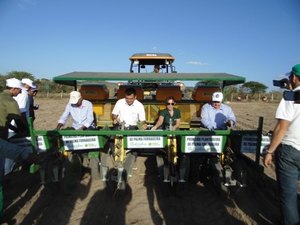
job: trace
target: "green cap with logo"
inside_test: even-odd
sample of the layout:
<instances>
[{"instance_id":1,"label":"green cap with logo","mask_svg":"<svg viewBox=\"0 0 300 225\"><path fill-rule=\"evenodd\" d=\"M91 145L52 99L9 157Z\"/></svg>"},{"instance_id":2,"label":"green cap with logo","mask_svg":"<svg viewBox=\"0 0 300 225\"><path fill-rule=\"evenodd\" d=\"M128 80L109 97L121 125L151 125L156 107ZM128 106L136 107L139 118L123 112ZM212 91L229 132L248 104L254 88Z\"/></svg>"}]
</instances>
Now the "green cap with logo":
<instances>
[{"instance_id":1,"label":"green cap with logo","mask_svg":"<svg viewBox=\"0 0 300 225\"><path fill-rule=\"evenodd\" d=\"M300 76L300 64L295 64L297 65L293 66L291 73L295 75Z\"/></svg>"}]
</instances>

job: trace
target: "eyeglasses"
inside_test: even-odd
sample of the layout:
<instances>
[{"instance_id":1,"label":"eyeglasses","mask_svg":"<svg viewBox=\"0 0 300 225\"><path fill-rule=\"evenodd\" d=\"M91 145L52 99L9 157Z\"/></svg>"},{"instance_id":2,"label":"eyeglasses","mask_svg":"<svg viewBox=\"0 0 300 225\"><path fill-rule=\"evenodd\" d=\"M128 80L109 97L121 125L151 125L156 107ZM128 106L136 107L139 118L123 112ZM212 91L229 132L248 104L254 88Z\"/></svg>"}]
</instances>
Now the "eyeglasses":
<instances>
[{"instance_id":1,"label":"eyeglasses","mask_svg":"<svg viewBox=\"0 0 300 225\"><path fill-rule=\"evenodd\" d=\"M165 103L168 105L175 105L175 103Z\"/></svg>"}]
</instances>

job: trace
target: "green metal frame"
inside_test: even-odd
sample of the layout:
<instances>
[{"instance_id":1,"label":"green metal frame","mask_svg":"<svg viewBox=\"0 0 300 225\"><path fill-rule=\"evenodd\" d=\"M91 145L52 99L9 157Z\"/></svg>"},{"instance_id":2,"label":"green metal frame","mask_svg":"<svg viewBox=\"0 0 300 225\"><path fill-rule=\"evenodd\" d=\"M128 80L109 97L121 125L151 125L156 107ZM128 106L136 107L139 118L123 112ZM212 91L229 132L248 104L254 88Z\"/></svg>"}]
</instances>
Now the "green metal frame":
<instances>
[{"instance_id":1,"label":"green metal frame","mask_svg":"<svg viewBox=\"0 0 300 225\"><path fill-rule=\"evenodd\" d=\"M176 81L180 80L185 81L219 81L223 83L223 88L224 86L240 84L246 82L244 77L226 73L161 73L157 74L149 73L124 73L102 72L72 72L66 74L54 77L53 80L54 82L66 85L76 86L78 81L90 81L88 82L95 81L134 81L139 80L144 82L151 81Z\"/></svg>"},{"instance_id":2,"label":"green metal frame","mask_svg":"<svg viewBox=\"0 0 300 225\"><path fill-rule=\"evenodd\" d=\"M36 136L42 136L44 139L46 148L51 148L51 137L60 138L63 136L97 136L99 140L99 144L100 148L103 148L109 136L119 135L123 135L124 137L129 136L161 136L165 137L163 146L167 146L167 137L171 135L175 136L178 138L183 138L186 136L207 136L216 135L227 136L231 135L231 130L219 130L215 131L199 130L178 130L174 131L160 130L153 131L145 130L87 130L83 131L73 130L49 130L51 131L43 130L32 130L31 134L32 140L36 140ZM127 146L127 141L125 137L125 149ZM36 141L33 146L37 147ZM65 149L60 149L63 150Z\"/></svg>"}]
</instances>

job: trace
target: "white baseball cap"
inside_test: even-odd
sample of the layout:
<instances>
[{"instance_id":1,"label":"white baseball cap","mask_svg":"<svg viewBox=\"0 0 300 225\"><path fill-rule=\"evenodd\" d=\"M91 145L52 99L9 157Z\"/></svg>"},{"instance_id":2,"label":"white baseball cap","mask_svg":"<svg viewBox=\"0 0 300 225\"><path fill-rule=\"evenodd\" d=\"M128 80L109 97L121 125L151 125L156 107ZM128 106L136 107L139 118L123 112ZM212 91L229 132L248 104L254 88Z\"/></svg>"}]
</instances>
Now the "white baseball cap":
<instances>
[{"instance_id":1,"label":"white baseball cap","mask_svg":"<svg viewBox=\"0 0 300 225\"><path fill-rule=\"evenodd\" d=\"M24 78L20 81L24 84L27 84L28 85L32 88L36 88L36 85L34 85L32 80L28 78Z\"/></svg>"},{"instance_id":2,"label":"white baseball cap","mask_svg":"<svg viewBox=\"0 0 300 225\"><path fill-rule=\"evenodd\" d=\"M77 91L72 91L70 94L70 98L69 103L72 104L77 104L78 102L81 97L81 93Z\"/></svg>"},{"instance_id":3,"label":"white baseball cap","mask_svg":"<svg viewBox=\"0 0 300 225\"><path fill-rule=\"evenodd\" d=\"M9 78L11 79L7 79L6 82L6 86L12 88L20 88L21 90L22 86L21 81L15 78Z\"/></svg>"},{"instance_id":4,"label":"white baseball cap","mask_svg":"<svg viewBox=\"0 0 300 225\"><path fill-rule=\"evenodd\" d=\"M212 101L221 102L222 102L223 98L223 96L222 92L214 92L212 96Z\"/></svg>"}]
</instances>

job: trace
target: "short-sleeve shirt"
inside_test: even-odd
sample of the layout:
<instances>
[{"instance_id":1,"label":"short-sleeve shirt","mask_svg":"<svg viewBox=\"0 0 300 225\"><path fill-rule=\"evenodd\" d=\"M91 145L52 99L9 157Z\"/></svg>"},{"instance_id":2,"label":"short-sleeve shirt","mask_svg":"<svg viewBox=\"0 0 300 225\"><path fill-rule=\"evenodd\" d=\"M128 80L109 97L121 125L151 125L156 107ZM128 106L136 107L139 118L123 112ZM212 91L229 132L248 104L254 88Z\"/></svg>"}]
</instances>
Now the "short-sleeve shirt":
<instances>
[{"instance_id":1,"label":"short-sleeve shirt","mask_svg":"<svg viewBox=\"0 0 300 225\"><path fill-rule=\"evenodd\" d=\"M0 105L0 138L5 139L7 139L8 135L8 127L11 121L15 119L20 119L20 110L17 103L6 90L5 92L0 93L0 100L1 98Z\"/></svg>"},{"instance_id":2,"label":"short-sleeve shirt","mask_svg":"<svg viewBox=\"0 0 300 225\"><path fill-rule=\"evenodd\" d=\"M172 122L172 126L174 126L176 124L176 120L181 118L181 114L179 109L174 108L173 111L173 115L172 117L167 109L165 109L161 111L160 111L159 115L164 117L163 123L162 125L162 129L168 129L170 126L170 121Z\"/></svg>"},{"instance_id":3,"label":"short-sleeve shirt","mask_svg":"<svg viewBox=\"0 0 300 225\"><path fill-rule=\"evenodd\" d=\"M300 134L299 130L300 124L300 104L295 104L294 101L286 101L282 99L278 107L275 115L276 119L281 119L286 120L290 122L290 126L289 126L285 135L283 138L282 143L284 144L293 146L295 148L300 151ZM295 91L299 91L300 87L298 87L293 90Z\"/></svg>"},{"instance_id":4,"label":"short-sleeve shirt","mask_svg":"<svg viewBox=\"0 0 300 225\"><path fill-rule=\"evenodd\" d=\"M144 107L142 103L135 99L133 103L130 105L128 105L125 99L126 98L119 99L116 103L112 112L112 114L118 116L118 118L122 123L124 120L126 128L127 127L130 126L137 126L138 121L146 121L145 112L145 111Z\"/></svg>"},{"instance_id":5,"label":"short-sleeve shirt","mask_svg":"<svg viewBox=\"0 0 300 225\"><path fill-rule=\"evenodd\" d=\"M28 92L23 86L21 93L16 96L12 97L17 101L20 111L22 112L20 113L24 113L26 114L26 118L28 119L30 115L29 114L29 97Z\"/></svg>"}]
</instances>

